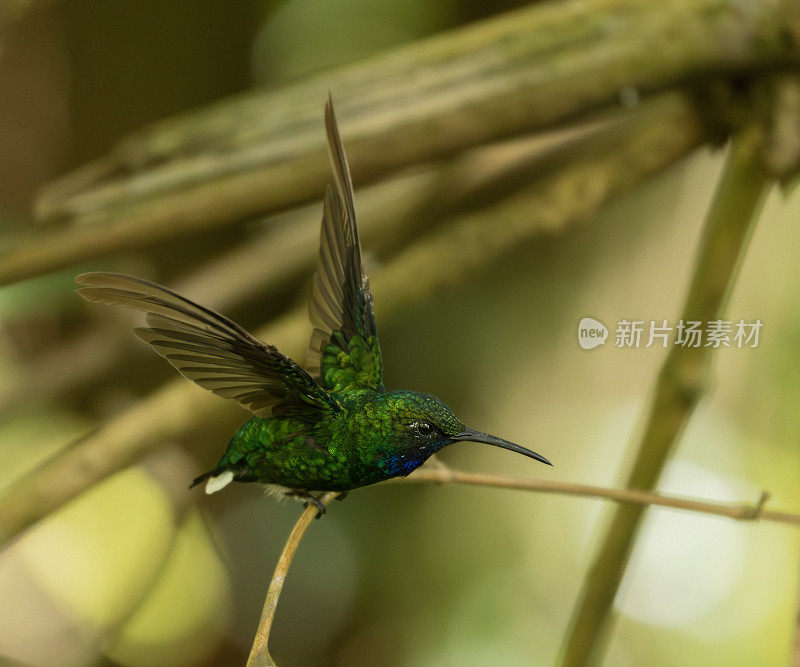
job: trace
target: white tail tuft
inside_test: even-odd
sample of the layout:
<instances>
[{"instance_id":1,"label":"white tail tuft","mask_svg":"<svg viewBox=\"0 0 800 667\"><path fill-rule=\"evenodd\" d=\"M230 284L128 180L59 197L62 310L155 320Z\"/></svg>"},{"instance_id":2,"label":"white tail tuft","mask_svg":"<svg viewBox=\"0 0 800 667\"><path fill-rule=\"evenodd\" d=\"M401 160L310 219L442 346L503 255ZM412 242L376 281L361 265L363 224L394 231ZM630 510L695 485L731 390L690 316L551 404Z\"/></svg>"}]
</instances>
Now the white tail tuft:
<instances>
[{"instance_id":1,"label":"white tail tuft","mask_svg":"<svg viewBox=\"0 0 800 667\"><path fill-rule=\"evenodd\" d=\"M233 471L228 470L223 472L219 475L208 479L205 490L207 494L212 494L222 489L234 480L234 475Z\"/></svg>"}]
</instances>

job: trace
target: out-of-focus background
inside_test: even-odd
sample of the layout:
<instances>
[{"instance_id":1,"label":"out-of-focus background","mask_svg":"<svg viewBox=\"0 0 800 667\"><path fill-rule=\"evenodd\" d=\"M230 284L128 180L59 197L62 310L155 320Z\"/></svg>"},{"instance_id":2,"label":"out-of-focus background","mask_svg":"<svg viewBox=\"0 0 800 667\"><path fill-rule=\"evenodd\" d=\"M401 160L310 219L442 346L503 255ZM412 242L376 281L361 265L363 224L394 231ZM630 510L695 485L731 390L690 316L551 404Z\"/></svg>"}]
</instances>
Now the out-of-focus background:
<instances>
[{"instance_id":1,"label":"out-of-focus background","mask_svg":"<svg viewBox=\"0 0 800 667\"><path fill-rule=\"evenodd\" d=\"M588 219L526 235L475 269L387 312L392 285L375 280L375 299L388 387L419 389L442 397L468 424L538 450L556 464L552 470L493 448L458 444L441 453L443 462L462 469L616 486L623 483L654 381L667 352L659 346L621 349L613 345L618 320L677 322L724 149L702 147L609 202ZM33 213L40 189L59 176L105 155L130 133L158 121L258 87L274 89L513 7L515 2L387 0L102 3L79 0L5 1L0 43L0 251L37 246L37 239L69 230L70 220L40 221ZM476 487L384 484L354 492L309 529L289 575L272 632L271 652L279 665L510 665L555 663L581 583L612 508L606 501ZM245 662L271 572L300 508L266 498L256 485L236 485L212 497L186 487L193 477L212 466L246 413L234 406L198 429L187 428L38 522L0 552L0 661L16 664L212 665ZM0 492L96 427L135 407L176 375L128 331L140 319L126 311L88 305L73 293L75 275L86 270L115 270L157 280L218 308L253 331L306 300L311 264L217 305L212 295L236 289L237 273L283 260L287 250L269 244L276 228L284 241L319 224L318 203L277 219L257 217L108 253L0 289ZM651 508L624 578L604 665L780 665L788 662L796 626L800 532L792 527ZM763 321L758 348L722 349L713 358L711 384L661 478L660 491L718 501L753 503L767 489L771 508L800 513L800 264L800 193L773 191L764 207L725 311L727 320ZM364 253L370 273L392 260L394 250L436 223L423 217L393 241L379 231L364 235ZM378 230L393 202L376 185L361 189L356 177L356 202L363 226ZM612 329L606 345L587 352L577 345L577 323L589 315ZM403 172L411 186L425 169ZM321 138L324 96L317 105Z\"/></svg>"}]
</instances>

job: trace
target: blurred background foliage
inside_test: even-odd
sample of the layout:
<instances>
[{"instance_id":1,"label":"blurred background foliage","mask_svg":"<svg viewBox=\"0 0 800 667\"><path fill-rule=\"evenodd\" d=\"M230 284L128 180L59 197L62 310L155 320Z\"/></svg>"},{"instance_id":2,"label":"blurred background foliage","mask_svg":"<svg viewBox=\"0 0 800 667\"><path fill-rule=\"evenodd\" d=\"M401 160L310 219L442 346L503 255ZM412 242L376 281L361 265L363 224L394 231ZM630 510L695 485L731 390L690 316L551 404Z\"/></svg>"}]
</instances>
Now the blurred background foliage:
<instances>
[{"instance_id":1,"label":"blurred background foliage","mask_svg":"<svg viewBox=\"0 0 800 667\"><path fill-rule=\"evenodd\" d=\"M587 224L561 226L522 240L458 284L436 287L422 300L381 318L381 291L375 293L388 385L437 393L470 423L541 451L557 464L553 470L532 469L512 456L463 445L445 450L443 460L462 468L610 485L620 484L664 349L579 349L575 329L580 317L593 316L612 327L619 319L678 320L702 224L723 154L704 147L608 205ZM258 86L272 88L516 6L514 2L387 0L195 2L92 3L87 0L14 0L0 9L0 249L13 247L39 230L30 213L38 190L55 177L104 154L132 130ZM309 530L289 576L272 633L272 653L279 664L508 665L554 663L608 507L603 501L467 487L386 485L358 491ZM299 511L295 504L267 501L254 485L238 485L213 498L186 490L187 482L213 462L245 414L234 408L204 427L161 445L140 462L104 480L30 529L0 554L0 659L13 663L159 665L244 663L276 557ZM174 286L189 281L187 295L203 304L219 284L190 279L227 252L262 242L258 263L273 262L269 243L272 226L292 226L293 218L213 228L0 288L0 490L174 376L172 369L133 338L129 313L89 308L73 294L73 276L81 270L108 269L134 273ZM617 618L604 665L781 665L788 661L796 620L799 533L791 528L651 508L615 604ZM752 502L767 488L774 508L800 512L800 423L795 417L800 395L799 195L773 192L766 204L726 310L730 319L763 320L758 349L721 349L714 360L711 392L700 404L658 489L721 501ZM223 308L251 330L308 298L310 274L298 273ZM364 245L369 270L393 255L392 244ZM380 226L382 210L364 206L362 224ZM319 205L299 214L316 226ZM423 217L417 227L423 231L436 221Z\"/></svg>"}]
</instances>

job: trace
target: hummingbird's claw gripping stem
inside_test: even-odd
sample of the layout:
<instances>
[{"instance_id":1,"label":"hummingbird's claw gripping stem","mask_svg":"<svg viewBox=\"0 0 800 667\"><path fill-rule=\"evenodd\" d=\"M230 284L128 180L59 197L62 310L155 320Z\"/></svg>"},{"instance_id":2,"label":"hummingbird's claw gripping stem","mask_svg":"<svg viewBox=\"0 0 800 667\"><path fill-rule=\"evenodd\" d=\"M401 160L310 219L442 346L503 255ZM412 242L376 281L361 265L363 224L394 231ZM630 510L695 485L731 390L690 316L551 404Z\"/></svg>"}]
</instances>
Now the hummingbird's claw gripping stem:
<instances>
[{"instance_id":1,"label":"hummingbird's claw gripping stem","mask_svg":"<svg viewBox=\"0 0 800 667\"><path fill-rule=\"evenodd\" d=\"M317 507L317 513L314 519L318 519L326 514L326 506L316 497L306 491L292 491L285 494L288 496L294 497L303 500L303 507L306 508L312 504Z\"/></svg>"},{"instance_id":2,"label":"hummingbird's claw gripping stem","mask_svg":"<svg viewBox=\"0 0 800 667\"><path fill-rule=\"evenodd\" d=\"M317 512L314 519L319 519L326 514L326 508L324 504L317 498L309 494L310 501L309 502L317 507Z\"/></svg>"}]
</instances>

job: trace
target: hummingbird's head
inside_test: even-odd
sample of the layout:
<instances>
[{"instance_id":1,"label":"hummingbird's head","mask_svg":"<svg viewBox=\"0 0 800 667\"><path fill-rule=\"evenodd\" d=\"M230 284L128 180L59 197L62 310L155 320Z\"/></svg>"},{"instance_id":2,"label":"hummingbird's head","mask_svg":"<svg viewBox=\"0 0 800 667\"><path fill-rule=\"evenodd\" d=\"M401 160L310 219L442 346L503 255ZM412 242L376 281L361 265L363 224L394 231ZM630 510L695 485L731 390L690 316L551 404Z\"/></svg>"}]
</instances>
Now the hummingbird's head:
<instances>
[{"instance_id":1,"label":"hummingbird's head","mask_svg":"<svg viewBox=\"0 0 800 667\"><path fill-rule=\"evenodd\" d=\"M395 391L381 397L386 401L385 409L391 426L392 451L385 461L385 471L395 475L407 475L421 464L430 456L444 447L455 442L464 441L484 443L513 451L547 464L552 465L546 458L532 451L510 442L466 427L455 415L449 407L436 397L421 393L405 391Z\"/></svg>"}]
</instances>

